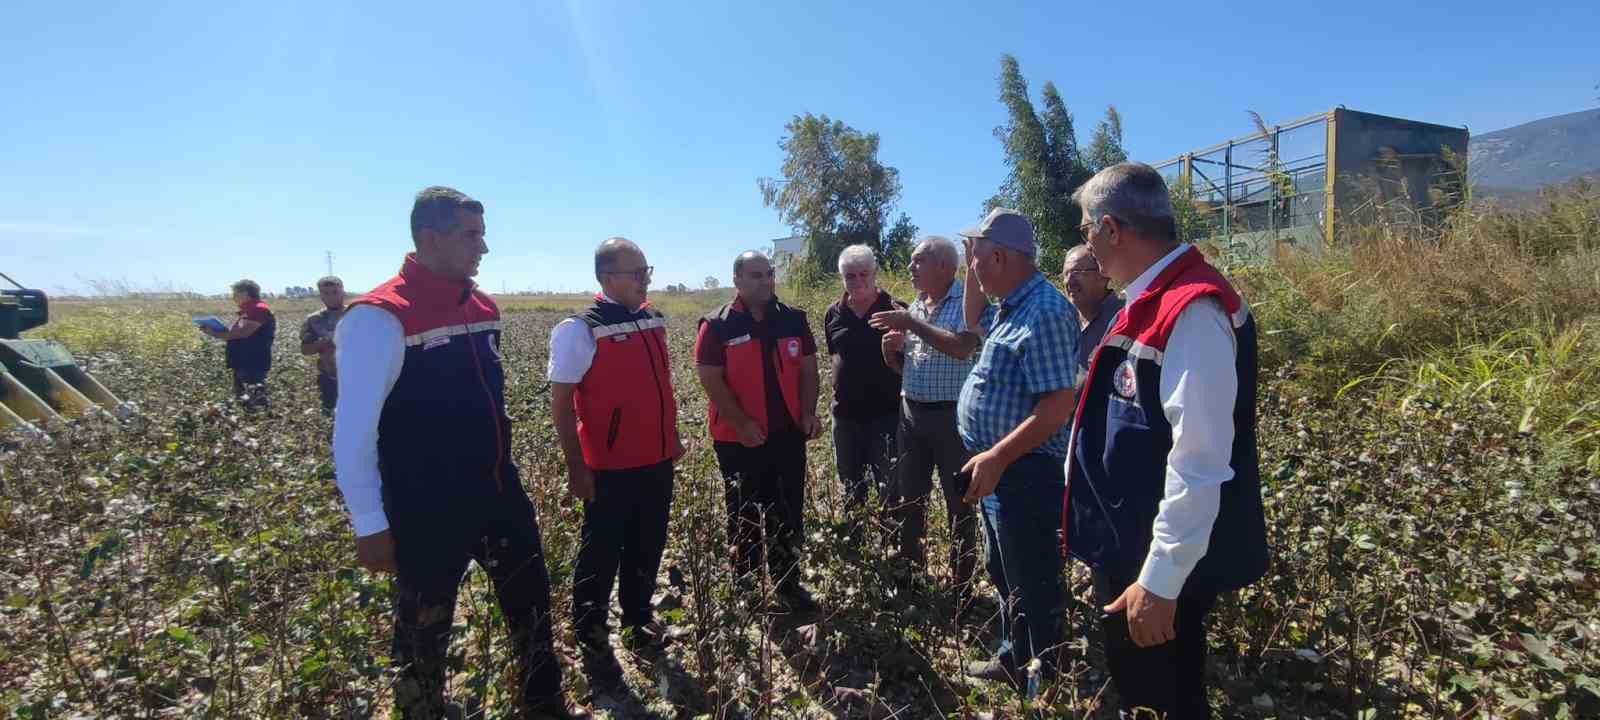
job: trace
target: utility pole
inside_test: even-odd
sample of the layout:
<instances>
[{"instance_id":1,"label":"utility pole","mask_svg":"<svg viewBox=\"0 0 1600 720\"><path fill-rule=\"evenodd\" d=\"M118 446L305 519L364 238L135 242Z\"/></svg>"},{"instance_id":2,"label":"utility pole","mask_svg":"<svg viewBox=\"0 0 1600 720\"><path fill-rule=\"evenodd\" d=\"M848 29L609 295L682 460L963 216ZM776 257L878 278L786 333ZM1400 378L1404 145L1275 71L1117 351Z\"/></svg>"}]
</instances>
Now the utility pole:
<instances>
[{"instance_id":1,"label":"utility pole","mask_svg":"<svg viewBox=\"0 0 1600 720\"><path fill-rule=\"evenodd\" d=\"M333 255L331 251L325 251L326 264L327 268L327 276L333 276Z\"/></svg>"}]
</instances>

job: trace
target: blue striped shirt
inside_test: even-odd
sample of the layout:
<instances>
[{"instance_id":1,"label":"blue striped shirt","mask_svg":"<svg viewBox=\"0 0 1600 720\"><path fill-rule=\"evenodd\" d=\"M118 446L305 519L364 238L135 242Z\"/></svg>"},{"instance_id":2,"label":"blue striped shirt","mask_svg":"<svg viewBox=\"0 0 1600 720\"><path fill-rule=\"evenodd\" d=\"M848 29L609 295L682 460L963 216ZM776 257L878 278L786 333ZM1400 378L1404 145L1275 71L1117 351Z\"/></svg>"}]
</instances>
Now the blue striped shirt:
<instances>
[{"instance_id":1,"label":"blue striped shirt","mask_svg":"<svg viewBox=\"0 0 1600 720\"><path fill-rule=\"evenodd\" d=\"M915 333L907 333L902 371L902 394L908 399L918 402L953 402L959 398L963 384L975 363L975 359L959 360L941 352ZM910 315L941 329L956 333L964 331L963 306L963 283L957 281L952 284L943 300L930 308L930 298L921 297L909 307Z\"/></svg>"},{"instance_id":2,"label":"blue striped shirt","mask_svg":"<svg viewBox=\"0 0 1600 720\"><path fill-rule=\"evenodd\" d=\"M987 329L982 352L961 390L958 406L958 427L963 443L974 453L990 449L1023 422L1032 413L1040 395L1077 386L1076 357L1079 331L1077 314L1065 297L1038 272L995 306L987 308L979 325ZM1070 426L1068 422L1033 452L1065 459Z\"/></svg>"}]
</instances>

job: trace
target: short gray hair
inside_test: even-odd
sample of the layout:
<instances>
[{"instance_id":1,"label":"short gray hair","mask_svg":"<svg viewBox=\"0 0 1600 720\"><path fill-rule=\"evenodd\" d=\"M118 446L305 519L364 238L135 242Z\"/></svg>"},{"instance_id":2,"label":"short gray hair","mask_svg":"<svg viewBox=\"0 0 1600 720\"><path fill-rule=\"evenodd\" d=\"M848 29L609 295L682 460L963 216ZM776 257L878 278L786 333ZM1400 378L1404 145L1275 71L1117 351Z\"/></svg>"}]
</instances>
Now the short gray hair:
<instances>
[{"instance_id":1,"label":"short gray hair","mask_svg":"<svg viewBox=\"0 0 1600 720\"><path fill-rule=\"evenodd\" d=\"M410 219L411 230L414 240L421 230L430 229L447 233L453 231L457 226L456 211L461 208L480 215L486 212L482 203L453 188L442 186L431 186L420 191L415 197Z\"/></svg>"},{"instance_id":2,"label":"short gray hair","mask_svg":"<svg viewBox=\"0 0 1600 720\"><path fill-rule=\"evenodd\" d=\"M948 237L937 235L928 235L921 238L916 245L916 250L927 250L931 255L949 263L953 266L960 266L960 251L956 243Z\"/></svg>"},{"instance_id":3,"label":"short gray hair","mask_svg":"<svg viewBox=\"0 0 1600 720\"><path fill-rule=\"evenodd\" d=\"M838 260L838 270L842 274L847 267L868 264L873 270L877 270L877 262L875 254L871 247L864 244L849 245L841 251Z\"/></svg>"},{"instance_id":4,"label":"short gray hair","mask_svg":"<svg viewBox=\"0 0 1600 720\"><path fill-rule=\"evenodd\" d=\"M1092 220L1097 222L1107 214L1125 224L1160 239L1176 240L1176 227L1173 207L1167 185L1159 172L1147 164L1134 162L1123 162L1101 170L1073 193L1072 198Z\"/></svg>"},{"instance_id":5,"label":"short gray hair","mask_svg":"<svg viewBox=\"0 0 1600 720\"><path fill-rule=\"evenodd\" d=\"M770 259L764 254L758 251L752 250L740 254L735 260L733 266L733 273L736 278L739 275L745 263L758 259L771 265Z\"/></svg>"}]
</instances>

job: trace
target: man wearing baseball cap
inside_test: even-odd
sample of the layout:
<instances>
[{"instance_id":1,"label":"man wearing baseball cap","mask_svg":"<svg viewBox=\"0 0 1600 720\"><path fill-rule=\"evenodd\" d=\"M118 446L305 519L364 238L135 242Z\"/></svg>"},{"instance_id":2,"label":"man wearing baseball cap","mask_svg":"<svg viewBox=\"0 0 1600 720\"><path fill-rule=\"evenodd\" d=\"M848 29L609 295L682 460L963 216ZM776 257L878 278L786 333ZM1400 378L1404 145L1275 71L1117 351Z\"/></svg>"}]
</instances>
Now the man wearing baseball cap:
<instances>
[{"instance_id":1,"label":"man wearing baseball cap","mask_svg":"<svg viewBox=\"0 0 1600 720\"><path fill-rule=\"evenodd\" d=\"M968 289L963 306L969 329L984 338L980 357L962 387L957 407L958 433L972 457L963 468L971 477L965 501L980 504L986 543L986 569L1000 596L1002 642L993 660L970 664L966 673L975 678L1007 682L1032 698L1055 673L1061 637L1060 621L1063 602L1057 536L1061 512L1069 420L1075 408L1076 350L1080 332L1072 306L1036 267L1037 248L1031 222L1016 210L996 208L977 226L960 232L966 243Z\"/></svg>"}]
</instances>

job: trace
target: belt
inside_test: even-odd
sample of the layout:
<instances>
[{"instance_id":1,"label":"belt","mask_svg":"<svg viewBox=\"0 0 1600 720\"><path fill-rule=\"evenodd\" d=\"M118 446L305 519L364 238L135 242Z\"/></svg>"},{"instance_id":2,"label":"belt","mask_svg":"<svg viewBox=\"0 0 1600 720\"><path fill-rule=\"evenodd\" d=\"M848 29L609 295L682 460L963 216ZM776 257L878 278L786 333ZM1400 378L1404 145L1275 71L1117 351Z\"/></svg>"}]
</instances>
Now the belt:
<instances>
[{"instance_id":1,"label":"belt","mask_svg":"<svg viewBox=\"0 0 1600 720\"><path fill-rule=\"evenodd\" d=\"M957 405L957 401L946 401L926 402L914 400L908 397L903 399L910 407L921 410L933 410L954 409Z\"/></svg>"}]
</instances>

